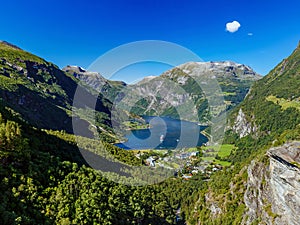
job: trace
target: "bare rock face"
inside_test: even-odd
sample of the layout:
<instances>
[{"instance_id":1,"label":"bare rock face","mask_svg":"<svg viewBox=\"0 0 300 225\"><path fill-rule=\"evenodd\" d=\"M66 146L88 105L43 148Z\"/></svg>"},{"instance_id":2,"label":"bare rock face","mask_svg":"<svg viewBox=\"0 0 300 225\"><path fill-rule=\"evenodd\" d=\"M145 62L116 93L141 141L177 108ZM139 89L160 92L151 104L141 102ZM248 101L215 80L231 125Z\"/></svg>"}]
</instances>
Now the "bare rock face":
<instances>
[{"instance_id":1,"label":"bare rock face","mask_svg":"<svg viewBox=\"0 0 300 225\"><path fill-rule=\"evenodd\" d=\"M270 204L272 196L269 195L270 191L270 174L268 168L264 164L260 162L252 161L250 166L249 166L247 171L248 173L248 178L247 187L246 191L244 195L244 201L248 211L245 213L244 218L242 224L246 224L249 225L255 222L263 221L267 224L272 224L273 218L266 212L265 208Z\"/></svg>"},{"instance_id":2,"label":"bare rock face","mask_svg":"<svg viewBox=\"0 0 300 225\"><path fill-rule=\"evenodd\" d=\"M274 212L280 216L275 218L275 224L288 224L295 225L300 223L300 167L299 169L300 161L300 142L292 142L294 143L287 144L281 147L272 149L269 151L270 159L270 185L272 188L272 192L274 199L273 206L274 204Z\"/></svg>"},{"instance_id":3,"label":"bare rock face","mask_svg":"<svg viewBox=\"0 0 300 225\"><path fill-rule=\"evenodd\" d=\"M211 193L207 193L205 196L205 200L209 206L210 212L211 210L211 214L214 218L216 217L223 212L222 211L222 210L217 202L215 201L214 200L213 195L212 197Z\"/></svg>"},{"instance_id":4,"label":"bare rock face","mask_svg":"<svg viewBox=\"0 0 300 225\"><path fill-rule=\"evenodd\" d=\"M293 225L298 225L300 220L300 167L300 142L292 142L279 147L270 149L267 154L269 157L269 165L265 165L264 163L253 161L248 169L248 175L247 190L243 198L248 209L244 216L243 224L250 224L256 221L260 224Z\"/></svg>"},{"instance_id":5,"label":"bare rock face","mask_svg":"<svg viewBox=\"0 0 300 225\"><path fill-rule=\"evenodd\" d=\"M233 131L238 134L240 138L244 137L252 133L254 133L254 135L257 131L257 127L254 123L254 126L251 122L247 121L246 117L242 110L243 109L240 109L236 118L235 123L234 121Z\"/></svg>"}]
</instances>

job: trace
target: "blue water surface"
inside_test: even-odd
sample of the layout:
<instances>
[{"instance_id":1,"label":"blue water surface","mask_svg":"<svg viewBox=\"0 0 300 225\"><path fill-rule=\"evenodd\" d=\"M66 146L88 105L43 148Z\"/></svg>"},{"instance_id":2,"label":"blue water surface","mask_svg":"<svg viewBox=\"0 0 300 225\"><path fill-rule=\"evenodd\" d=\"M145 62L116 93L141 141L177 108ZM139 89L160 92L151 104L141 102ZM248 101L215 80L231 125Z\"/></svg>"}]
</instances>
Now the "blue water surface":
<instances>
[{"instance_id":1,"label":"blue water surface","mask_svg":"<svg viewBox=\"0 0 300 225\"><path fill-rule=\"evenodd\" d=\"M119 143L115 144L115 145L124 149L170 149L190 147L200 146L208 141L207 137L199 132L207 127L203 126L200 126L196 123L164 117L144 116L145 121L150 124L150 128L146 129L134 130L128 131L125 137L126 137L127 141L123 143Z\"/></svg>"}]
</instances>

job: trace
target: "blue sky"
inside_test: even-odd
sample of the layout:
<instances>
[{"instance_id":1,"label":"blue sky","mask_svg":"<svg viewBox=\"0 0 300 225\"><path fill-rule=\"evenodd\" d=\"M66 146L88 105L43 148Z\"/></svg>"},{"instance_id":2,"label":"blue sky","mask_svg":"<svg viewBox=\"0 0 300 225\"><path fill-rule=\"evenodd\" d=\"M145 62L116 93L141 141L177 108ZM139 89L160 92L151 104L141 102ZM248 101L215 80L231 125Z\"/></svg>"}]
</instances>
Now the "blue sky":
<instances>
[{"instance_id":1,"label":"blue sky","mask_svg":"<svg viewBox=\"0 0 300 225\"><path fill-rule=\"evenodd\" d=\"M236 0L232 1L218 0L203 1L195 0L180 1L176 0L131 0L65 1L61 0L43 1L12 1L1 1L0 26L0 39L13 43L62 67L69 64L87 67L96 59L107 51L120 45L135 41L146 40L162 40L176 43L189 49L197 54L205 61L230 60L249 65L256 71L264 75L285 57L289 55L297 45L300 38L300 0L285 1L269 0L262 1L254 0ZM137 70L127 70L126 77L135 73L146 75L157 74L167 68L166 66L149 64L143 66L139 65ZM241 25L238 31L231 33L225 30L226 22L238 21Z\"/></svg>"}]
</instances>

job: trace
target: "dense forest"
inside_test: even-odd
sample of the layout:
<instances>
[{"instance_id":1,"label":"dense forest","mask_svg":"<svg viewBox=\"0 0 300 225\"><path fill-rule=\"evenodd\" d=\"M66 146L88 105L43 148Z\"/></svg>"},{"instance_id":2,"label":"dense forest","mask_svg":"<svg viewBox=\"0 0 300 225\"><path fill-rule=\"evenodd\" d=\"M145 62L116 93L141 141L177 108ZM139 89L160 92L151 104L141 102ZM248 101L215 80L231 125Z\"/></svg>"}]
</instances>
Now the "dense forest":
<instances>
[{"instance_id":1,"label":"dense forest","mask_svg":"<svg viewBox=\"0 0 300 225\"><path fill-rule=\"evenodd\" d=\"M179 203L183 196L188 194L189 189L181 187L186 184L179 180L171 179L160 185L140 187L136 186L128 186L112 182L93 169L87 166L80 157L76 155L74 146L44 132L34 130L29 127L21 126L16 122L9 120L1 116L0 134L1 156L1 200L0 211L3 224L125 224L175 224L175 210L179 207Z\"/></svg>"}]
</instances>

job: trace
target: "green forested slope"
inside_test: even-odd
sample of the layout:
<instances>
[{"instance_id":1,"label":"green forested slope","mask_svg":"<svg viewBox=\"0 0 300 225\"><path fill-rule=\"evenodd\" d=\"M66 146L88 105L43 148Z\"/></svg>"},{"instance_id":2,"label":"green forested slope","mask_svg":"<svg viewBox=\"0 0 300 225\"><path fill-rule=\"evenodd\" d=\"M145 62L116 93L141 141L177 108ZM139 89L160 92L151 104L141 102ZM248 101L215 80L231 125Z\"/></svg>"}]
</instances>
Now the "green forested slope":
<instances>
[{"instance_id":1,"label":"green forested slope","mask_svg":"<svg viewBox=\"0 0 300 225\"><path fill-rule=\"evenodd\" d=\"M179 180L170 180L158 185L141 187L135 186L128 186L112 182L86 164L69 134L61 132L53 136L54 132L46 132L34 129L27 125L16 122L14 116L8 111L1 108L0 131L0 193L0 212L1 224L121 224L175 224L175 211L179 206L180 200L189 193L189 185ZM118 149L113 146L106 145L106 150L127 163L140 166L141 162L130 152Z\"/></svg>"},{"instance_id":2,"label":"green forested slope","mask_svg":"<svg viewBox=\"0 0 300 225\"><path fill-rule=\"evenodd\" d=\"M292 102L299 103L300 93L300 44L292 54L278 65L266 76L254 85L251 92L243 102L241 108L250 119L253 115L255 116L252 122L256 123L258 125L261 135L278 135L288 129L294 129L300 122L300 111L291 104L291 107L283 108L280 106L279 102L273 102L269 100L269 96L274 96L292 103Z\"/></svg>"},{"instance_id":3,"label":"green forested slope","mask_svg":"<svg viewBox=\"0 0 300 225\"><path fill-rule=\"evenodd\" d=\"M265 154L270 147L280 145L290 140L300 140L300 112L298 107L300 94L300 44L294 52L286 59L280 63L267 75L252 86L251 90L244 101L230 114L231 127L233 128L240 109L244 113L247 123L242 126L253 126L257 127L256 131L240 138L233 129L228 130L225 138L225 142L233 143L238 148L229 156L229 160L233 163L232 167L214 174L208 182L206 188L194 192L189 198L194 204L183 204L184 211L187 215L188 224L237 224L242 224L242 220L246 209L244 197L247 187L247 180L248 176L247 169L253 159L267 166L269 162L269 158ZM265 209L269 214L275 218L277 216L271 211L271 206L266 203ZM262 218L257 218L254 224L259 224ZM257 201L263 201L260 196L256 196ZM267 181L261 181L263 184Z\"/></svg>"},{"instance_id":4,"label":"green forested slope","mask_svg":"<svg viewBox=\"0 0 300 225\"><path fill-rule=\"evenodd\" d=\"M72 77L59 70L56 66L6 43L0 43L0 178L0 212L1 224L5 225L20 224L101 224L176 224L176 210L180 207L180 202L195 190L194 182L185 182L171 178L160 184L141 187L114 183L89 166L79 151L69 125L69 112L77 81ZM132 152L123 150L109 144L90 139L86 137L80 137L81 143L86 149L96 153L102 146L116 159L127 164L140 166L142 161L135 157ZM109 113L110 102L100 97L98 108L98 125L110 129ZM81 109L88 122L91 112L87 112L85 107L89 103L85 103Z\"/></svg>"},{"instance_id":5,"label":"green forested slope","mask_svg":"<svg viewBox=\"0 0 300 225\"><path fill-rule=\"evenodd\" d=\"M85 101L75 106L84 110L93 109L93 100L98 97L92 95L85 89L78 86L78 80L60 70L57 66L29 53L11 45L5 42L0 42L0 96L1 104L9 107L18 113L26 121L39 128L62 130L72 133L72 118L71 120L73 100L76 89L80 88ZM99 122L104 128L109 128L110 124L110 111L111 103L107 100L99 95L97 100L96 109L97 113L101 119ZM87 121L81 120L81 122L89 125ZM87 129L86 134L91 133Z\"/></svg>"}]
</instances>

